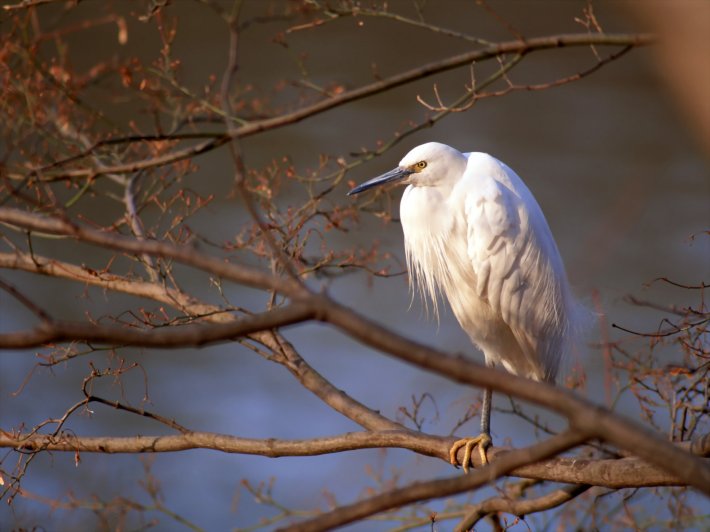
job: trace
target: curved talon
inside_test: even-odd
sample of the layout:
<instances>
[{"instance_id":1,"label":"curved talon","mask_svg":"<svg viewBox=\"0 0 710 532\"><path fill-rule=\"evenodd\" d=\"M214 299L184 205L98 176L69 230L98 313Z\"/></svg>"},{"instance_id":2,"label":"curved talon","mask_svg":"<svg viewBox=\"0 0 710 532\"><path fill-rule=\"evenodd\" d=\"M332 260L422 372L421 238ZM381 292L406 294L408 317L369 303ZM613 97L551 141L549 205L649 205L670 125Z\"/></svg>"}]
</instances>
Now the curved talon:
<instances>
[{"instance_id":1,"label":"curved talon","mask_svg":"<svg viewBox=\"0 0 710 532\"><path fill-rule=\"evenodd\" d=\"M455 441L449 452L451 464L458 468L457 452L464 446L464 458L461 465L463 469L464 473L468 473L473 446L478 446L482 464L488 464L488 460L486 454L486 449L492 445L492 440L489 434L483 433L478 436L471 438L465 438Z\"/></svg>"}]
</instances>

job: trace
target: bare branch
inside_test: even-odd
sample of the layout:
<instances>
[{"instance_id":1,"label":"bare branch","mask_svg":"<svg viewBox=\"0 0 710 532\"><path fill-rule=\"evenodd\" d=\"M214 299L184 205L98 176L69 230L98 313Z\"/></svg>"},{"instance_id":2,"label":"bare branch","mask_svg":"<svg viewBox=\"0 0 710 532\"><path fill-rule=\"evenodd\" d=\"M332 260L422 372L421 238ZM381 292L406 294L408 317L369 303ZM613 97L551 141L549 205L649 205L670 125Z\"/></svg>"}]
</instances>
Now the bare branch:
<instances>
[{"instance_id":1,"label":"bare branch","mask_svg":"<svg viewBox=\"0 0 710 532\"><path fill-rule=\"evenodd\" d=\"M249 528L328 529L363 518L396 520L397 531L461 518L460 529L470 528L487 515L497 531L509 524L504 512L518 516L557 508L590 488L609 493L632 487L617 497L584 497L556 517L562 526L569 512L598 520L613 505L610 525L634 521L645 508L631 500L643 492L669 502L655 514L679 528L694 519L692 487L710 495L709 401L706 282L656 279L699 298L698 306L630 300L664 312L655 333L603 342L607 362L608 406L631 395L640 416L636 423L583 398L584 370L567 380L568 390L523 379L406 339L329 297L329 280L357 268L382 277L404 262L384 243L360 244L342 236L355 228L372 229L362 217L392 219L392 195L379 193L353 202L338 195L353 171L455 112L470 111L481 99L505 96L516 91L545 91L589 76L633 50L656 42L651 33L606 34L589 2L575 19L581 33L525 38L532 30L506 18L480 0L471 26L426 10L427 0L411 0L405 9L383 2L317 0L248 6L243 0L199 0L177 10L170 0L157 0L136 13L118 3L97 13L68 0L0 0L8 36L0 42L1 139L0 146L0 267L12 271L0 285L13 310L33 312L28 324L11 320L0 333L2 356L26 375L10 402L68 366L81 394L67 404L51 404L0 429L0 496L51 509L50 525L69 511L92 511L101 525L157 522L164 517L193 529L199 528L163 503L159 480L146 468L142 487L152 502L103 491L78 495L68 492L47 497L24 489L44 456L71 452L78 466L85 453L133 453L148 456L197 449L266 457L315 456L366 449L397 448L412 451L408 465L392 468L385 458L366 471L376 485L345 508L326 492L331 508L303 510L277 500L273 481L242 481L246 490L271 513ZM448 462L454 434L478 412L475 403L440 435L421 432L431 399L438 418L442 399L424 390L411 390L413 406L393 418L342 390L307 362L311 355L288 340L296 324L345 334L370 348L456 382L510 394L514 415L545 441L528 448L492 447L484 465L476 452L471 460L475 473L402 486L400 469L416 469L422 456ZM144 353L218 344L222 354L245 355L243 347L283 368L327 407L359 425L363 431L294 440L250 438L191 430L190 424L150 404L152 394L163 402L161 366L132 360L130 346L148 347ZM414 106L393 107L395 125L372 130L349 148L329 138L320 154L301 151L331 129L319 127L315 137L308 125L343 111L356 119L365 102L402 92ZM379 39L392 25L402 38L436 39L418 43L430 50L456 45L429 63L353 48L346 70L327 71L312 46L330 46L332 37ZM200 12L223 29L204 42L219 45L228 56L206 53L204 69L191 68L183 46L199 34L183 31L185 17ZM106 408L138 425L151 424L156 435L126 426L121 436L79 434L79 417ZM76 43L94 42L90 31L107 23L117 26L113 52L84 55ZM253 68L245 38L253 42L273 39L274 69ZM201 155L230 153L233 169L202 182ZM568 423L562 430L519 408L517 397ZM563 55L576 63L566 73L529 60ZM473 490L471 494L448 499L437 517L423 501ZM58 295L39 289L27 273L50 277ZM415 82L433 83L432 104L415 95ZM508 42L494 42L466 32L474 27L485 36L508 31ZM297 145L283 141L283 127L303 128ZM62 320L66 304L87 318ZM300 334L304 349L330 349ZM482 501L475 490L484 485L499 492ZM229 210L230 227L210 229ZM459 96L441 83L459 78ZM658 356L660 348L674 353L668 362ZM484 8L498 23L487 28ZM44 526L33 514L27 526ZM242 140L263 133L265 142ZM309 31L307 41L289 35ZM80 296L68 302L65 288Z\"/></svg>"},{"instance_id":2,"label":"bare branch","mask_svg":"<svg viewBox=\"0 0 710 532\"><path fill-rule=\"evenodd\" d=\"M572 427L624 449L672 473L705 493L710 495L710 464L678 449L651 431L635 422L617 415L566 390L512 375L460 357L451 357L386 330L379 325L331 301L329 306L320 309L324 319L363 343L423 368L428 369L462 383L485 387L530 401L564 415Z\"/></svg>"},{"instance_id":3,"label":"bare branch","mask_svg":"<svg viewBox=\"0 0 710 532\"><path fill-rule=\"evenodd\" d=\"M386 510L425 500L444 497L473 489L506 474L523 465L535 462L563 452L587 440L586 434L571 430L529 447L510 452L488 465L469 474L412 484L406 487L390 491L347 506L341 506L332 511L307 521L290 525L282 530L306 532L327 530L353 522Z\"/></svg>"},{"instance_id":4,"label":"bare branch","mask_svg":"<svg viewBox=\"0 0 710 532\"><path fill-rule=\"evenodd\" d=\"M142 240L114 233L106 232L79 225L57 217L47 217L3 206L0 210L0 222L30 230L49 234L69 236L90 243L111 249L138 254L146 253L165 258L169 258L235 282L260 288L272 289L294 298L304 295L303 286L288 279L282 279L265 273L255 268L243 265L238 266L216 258L210 257L190 246L182 246L155 240Z\"/></svg>"},{"instance_id":5,"label":"bare branch","mask_svg":"<svg viewBox=\"0 0 710 532\"><path fill-rule=\"evenodd\" d=\"M354 399L327 380L303 359L291 344L278 331L265 331L253 334L252 338L269 348L273 353L281 353L284 359L283 364L303 386L336 411L363 427L371 431L393 431L404 430L404 426L389 419L375 410L369 408Z\"/></svg>"},{"instance_id":6,"label":"bare branch","mask_svg":"<svg viewBox=\"0 0 710 532\"><path fill-rule=\"evenodd\" d=\"M232 132L193 147L189 147L157 157L104 168L79 168L62 171L53 178L93 177L109 173L128 173L172 163L196 156L222 146L234 138L243 138L293 124L305 119L345 104L393 89L421 79L476 62L508 54L518 54L523 55L538 51L559 48L595 45L616 46L645 46L655 41L651 34L565 34L549 37L541 37L497 43L480 49L452 56L446 59L430 63L330 98L284 115L256 121L234 128Z\"/></svg>"},{"instance_id":7,"label":"bare branch","mask_svg":"<svg viewBox=\"0 0 710 532\"><path fill-rule=\"evenodd\" d=\"M677 282L666 277L658 277L645 285L648 286L659 281L662 281L668 284L678 287L687 289L702 290L710 287L710 285L702 281L696 285L691 285Z\"/></svg>"},{"instance_id":8,"label":"bare branch","mask_svg":"<svg viewBox=\"0 0 710 532\"><path fill-rule=\"evenodd\" d=\"M295 304L242 318L233 323L205 324L192 324L147 330L108 325L54 320L44 322L30 330L0 334L0 349L14 349L36 347L52 343L71 341L82 341L115 345L172 348L179 348L187 346L202 346L218 342L226 341L255 332L289 325L312 319L315 315L311 307L301 304Z\"/></svg>"},{"instance_id":9,"label":"bare branch","mask_svg":"<svg viewBox=\"0 0 710 532\"><path fill-rule=\"evenodd\" d=\"M164 436L96 437L78 437L72 434L64 433L54 437L36 434L29 437L15 436L0 430L0 447L10 447L27 451L44 450L78 452L118 453L175 452L191 449L210 449L228 453L250 454L270 457L297 456L313 456L368 448L389 447L405 448L424 454L431 454L432 449L444 448L446 439L422 434L411 431L391 431L347 433L337 436L300 440L254 439L204 432L189 432L184 434Z\"/></svg>"},{"instance_id":10,"label":"bare branch","mask_svg":"<svg viewBox=\"0 0 710 532\"><path fill-rule=\"evenodd\" d=\"M111 437L95 437L79 436L66 432L49 435L35 433L23 434L0 431L0 447L34 452L40 450L73 452L118 453L153 453L176 452L192 449L208 449L226 453L262 455L270 457L309 456L380 447L407 449L423 455L435 457L447 461L449 449L456 438L434 436L401 428L397 430L355 432L329 437L300 440L264 439L253 439L215 433L186 431L177 435ZM561 457L538 461L517 466L509 472L510 475L529 479L591 485L617 489L629 487L681 486L686 484L671 474L636 457L616 459L586 459ZM690 442L683 442L677 447L700 456L710 456L710 433ZM488 457L493 463L521 450L495 447L488 451ZM109 402L102 401L109 406L116 406Z\"/></svg>"},{"instance_id":11,"label":"bare branch","mask_svg":"<svg viewBox=\"0 0 710 532\"><path fill-rule=\"evenodd\" d=\"M1 289L7 292L11 295L34 314L41 319L46 320L50 319L48 314L40 307L15 287L15 286L0 279L0 289Z\"/></svg>"},{"instance_id":12,"label":"bare branch","mask_svg":"<svg viewBox=\"0 0 710 532\"><path fill-rule=\"evenodd\" d=\"M276 326L303 320L310 317L331 323L362 342L407 361L442 374L460 382L487 387L540 404L566 416L572 425L638 455L652 463L672 470L688 483L710 494L710 466L677 449L640 425L621 419L605 409L596 406L566 391L507 374L466 360L453 358L392 333L323 296L304 294L302 287L295 287L287 280L277 279L254 269L234 266L194 252L190 248L154 241L141 241L73 225L61 220L45 218L13 209L1 208L0 220L30 229L58 234L67 234L116 249L151 253L166 256L239 282L249 279L257 286L265 286L294 293L300 301L311 300L307 307L292 307L287 316L264 315L263 321L255 320L234 329L203 329L187 332L184 337L191 342L208 342L226 339L226 330L236 335ZM28 333L11 333L2 337L6 345L27 346L63 338L75 339L81 334L93 334L86 326L73 324L69 327L76 327L68 337L56 329L42 327ZM124 341L135 345L176 346L180 344L169 339L172 335L153 331L149 332L132 331L130 336L122 330ZM87 337L100 341L116 341L118 331L103 331ZM155 332L164 335L151 337Z\"/></svg>"},{"instance_id":13,"label":"bare branch","mask_svg":"<svg viewBox=\"0 0 710 532\"><path fill-rule=\"evenodd\" d=\"M665 319L663 321L669 324L670 328L662 331L649 333L641 332L632 330L613 323L611 324L611 328L615 328L634 335L652 338L661 338L671 336L703 325L710 322L710 313L705 313L703 318L697 321L688 323L678 326Z\"/></svg>"},{"instance_id":14,"label":"bare branch","mask_svg":"<svg viewBox=\"0 0 710 532\"><path fill-rule=\"evenodd\" d=\"M486 515L498 512L504 512L518 516L522 516L555 508L569 501L587 491L591 487L587 485L573 485L554 490L546 494L532 499L514 500L504 497L497 497L488 499L474 506L460 523L455 528L456 532L464 532L472 529L475 524Z\"/></svg>"},{"instance_id":15,"label":"bare branch","mask_svg":"<svg viewBox=\"0 0 710 532\"><path fill-rule=\"evenodd\" d=\"M5 11L9 11L16 10L25 9L51 3L58 3L63 0L22 0L16 4L5 4L2 6Z\"/></svg>"},{"instance_id":16,"label":"bare branch","mask_svg":"<svg viewBox=\"0 0 710 532\"><path fill-rule=\"evenodd\" d=\"M220 323L236 321L237 317L218 306L206 304L176 289L152 282L146 282L132 279L106 271L97 271L86 266L81 266L39 255L24 253L18 251L13 253L0 253L0 268L14 269L46 276L75 281L83 284L154 300L170 305L187 314L198 317L206 321Z\"/></svg>"},{"instance_id":17,"label":"bare branch","mask_svg":"<svg viewBox=\"0 0 710 532\"><path fill-rule=\"evenodd\" d=\"M133 280L107 272L99 272L86 268L36 255L18 253L0 253L0 267L9 268L60 278L68 279L128 294L152 299L175 307L204 321L216 323L235 323L240 318L218 306L206 304L180 291L152 283ZM274 360L286 367L302 385L335 410L369 430L402 430L403 426L383 416L378 412L367 407L337 388L321 375L301 357L290 342L277 332L264 330L247 334L248 338L264 346L274 353L281 353L282 359Z\"/></svg>"}]
</instances>

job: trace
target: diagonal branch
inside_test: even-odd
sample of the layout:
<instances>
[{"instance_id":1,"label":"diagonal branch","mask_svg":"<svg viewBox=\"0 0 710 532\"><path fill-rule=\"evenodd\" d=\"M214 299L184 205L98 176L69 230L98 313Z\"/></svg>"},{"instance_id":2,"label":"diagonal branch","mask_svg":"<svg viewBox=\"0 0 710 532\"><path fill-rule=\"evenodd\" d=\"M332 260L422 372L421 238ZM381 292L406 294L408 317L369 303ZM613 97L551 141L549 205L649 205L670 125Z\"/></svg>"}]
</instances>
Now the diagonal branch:
<instances>
[{"instance_id":1,"label":"diagonal branch","mask_svg":"<svg viewBox=\"0 0 710 532\"><path fill-rule=\"evenodd\" d=\"M239 319L233 314L218 306L207 304L177 289L158 284L131 279L108 272L100 272L84 267L34 254L18 252L12 253L0 253L0 267L7 268L76 281L85 284L136 296L147 298L167 304L189 315L211 323L234 323ZM368 430L378 431L387 430L403 430L404 427L357 401L328 381L301 357L291 343L276 331L256 331L245 336L281 356L270 359L282 365L307 389L332 408Z\"/></svg>"},{"instance_id":2,"label":"diagonal branch","mask_svg":"<svg viewBox=\"0 0 710 532\"><path fill-rule=\"evenodd\" d=\"M62 279L70 280L87 285L149 299L167 304L186 314L204 319L206 321L221 323L232 322L238 318L217 306L204 303L178 289L169 287L155 282L148 282L129 278L106 271L97 271L86 266L81 266L32 253L25 253L18 250L11 253L0 253L0 268L12 269Z\"/></svg>"},{"instance_id":3,"label":"diagonal branch","mask_svg":"<svg viewBox=\"0 0 710 532\"><path fill-rule=\"evenodd\" d=\"M236 265L200 252L194 246L176 245L168 242L153 240L142 240L119 234L98 230L57 217L43 216L14 208L0 207L0 222L33 231L55 235L62 235L110 249L137 254L145 253L164 258L169 258L234 282L258 288L275 290L294 299L304 295L304 287L290 279L283 279L246 265Z\"/></svg>"},{"instance_id":4,"label":"diagonal branch","mask_svg":"<svg viewBox=\"0 0 710 532\"><path fill-rule=\"evenodd\" d=\"M710 494L710 465L676 448L653 432L630 420L623 418L568 391L505 373L462 358L456 358L410 340L388 330L323 295L309 293L306 288L290 280L269 275L257 269L234 265L206 255L195 253L193 248L155 241L142 241L78 226L57 218L48 218L14 209L0 208L0 221L33 230L73 236L105 247L138 253L144 252L166 257L234 281L272 289L291 297L301 305L279 310L285 314L272 316L263 323L272 328L310 318L332 324L347 334L368 345L405 361L448 377L458 382L491 389L524 399L564 415L574 427L626 450L676 475L686 483ZM6 337L19 345L36 345L37 337L47 333L41 329L30 336ZM138 345L156 345L152 338L147 340L145 334L130 337ZM255 322L230 332L245 334L258 330ZM197 341L205 342L228 337L211 332ZM52 330L49 337L61 338L59 331ZM164 347L178 345L164 340L159 343Z\"/></svg>"},{"instance_id":5,"label":"diagonal branch","mask_svg":"<svg viewBox=\"0 0 710 532\"><path fill-rule=\"evenodd\" d=\"M425 369L433 371L461 383L484 387L529 401L564 415L572 427L624 449L677 476L710 496L710 464L677 448L669 442L660 438L658 434L631 420L616 414L569 391L509 374L463 358L444 354L395 333L333 301L322 298L320 313L323 320L336 326L347 334L369 346Z\"/></svg>"},{"instance_id":6,"label":"diagonal branch","mask_svg":"<svg viewBox=\"0 0 710 532\"><path fill-rule=\"evenodd\" d=\"M538 51L567 47L574 47L594 45L603 46L644 46L654 42L654 37L649 34L565 34L510 41L494 44L423 65L307 106L290 113L266 119L254 121L234 129L228 133L195 146L181 149L161 156L103 168L80 168L64 170L50 178L94 177L109 173L130 173L176 162L193 157L220 147L234 138L243 138L293 124L337 107L399 87L418 80L476 62L485 60L508 54L518 54L523 55Z\"/></svg>"},{"instance_id":7,"label":"diagonal branch","mask_svg":"<svg viewBox=\"0 0 710 532\"><path fill-rule=\"evenodd\" d=\"M397 431L408 430L402 425L382 415L379 411L369 408L332 384L303 359L290 342L285 339L278 331L265 331L253 334L252 338L268 348L275 353L281 353L284 362L279 361L304 387L333 409L366 429L372 431ZM443 454L444 459L449 455Z\"/></svg>"},{"instance_id":8,"label":"diagonal branch","mask_svg":"<svg viewBox=\"0 0 710 532\"><path fill-rule=\"evenodd\" d=\"M235 130L233 134L243 137L291 124L331 109L335 107L399 87L408 83L479 61L485 60L508 54L526 54L537 51L557 48L596 45L623 46L641 46L651 44L655 38L649 34L586 34L565 34L548 37L541 37L497 43L475 50L458 54L442 60L435 61L353 90L306 107L290 114L250 123Z\"/></svg>"},{"instance_id":9,"label":"diagonal branch","mask_svg":"<svg viewBox=\"0 0 710 532\"><path fill-rule=\"evenodd\" d=\"M419 482L369 498L353 504L339 507L332 511L307 521L290 525L285 530L303 532L312 532L333 529L384 511L421 501L448 496L471 490L509 473L520 466L538 461L563 452L582 443L588 438L587 434L574 430L570 430L526 448L513 451L484 467L469 474L423 482Z\"/></svg>"},{"instance_id":10,"label":"diagonal branch","mask_svg":"<svg viewBox=\"0 0 710 532\"><path fill-rule=\"evenodd\" d=\"M590 489L589 485L571 485L554 490L541 496L530 499L514 500L504 497L491 498L475 505L455 528L455 532L463 532L471 530L479 520L487 515L498 512L504 512L518 516L522 516L547 510L558 507L573 499Z\"/></svg>"}]
</instances>

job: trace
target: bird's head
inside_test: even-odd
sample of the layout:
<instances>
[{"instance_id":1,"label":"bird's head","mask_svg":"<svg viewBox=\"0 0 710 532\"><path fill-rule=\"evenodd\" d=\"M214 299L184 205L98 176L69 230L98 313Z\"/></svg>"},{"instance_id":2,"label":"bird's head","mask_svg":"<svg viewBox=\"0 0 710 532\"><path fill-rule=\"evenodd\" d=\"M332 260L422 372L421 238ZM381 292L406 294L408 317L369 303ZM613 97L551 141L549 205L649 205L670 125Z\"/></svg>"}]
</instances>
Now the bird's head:
<instances>
[{"instance_id":1,"label":"bird's head","mask_svg":"<svg viewBox=\"0 0 710 532\"><path fill-rule=\"evenodd\" d=\"M392 170L365 182L349 191L347 195L354 195L371 188L389 183L410 184L416 186L434 186L449 182L454 182L462 176L465 170L467 160L465 156L457 150L445 144L434 142L430 142L413 148L400 162L398 166Z\"/></svg>"}]
</instances>

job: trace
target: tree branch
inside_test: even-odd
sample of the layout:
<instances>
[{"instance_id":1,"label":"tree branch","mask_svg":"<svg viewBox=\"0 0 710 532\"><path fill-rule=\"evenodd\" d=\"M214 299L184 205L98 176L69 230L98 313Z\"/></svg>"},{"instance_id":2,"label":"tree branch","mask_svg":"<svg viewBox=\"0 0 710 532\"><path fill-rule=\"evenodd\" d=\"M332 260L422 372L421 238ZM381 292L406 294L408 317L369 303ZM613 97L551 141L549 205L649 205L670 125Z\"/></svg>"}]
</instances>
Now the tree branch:
<instances>
[{"instance_id":1,"label":"tree branch","mask_svg":"<svg viewBox=\"0 0 710 532\"><path fill-rule=\"evenodd\" d=\"M301 357L293 346L277 331L266 331L253 334L252 338L269 348L273 353L281 353L283 357L283 362L279 361L303 386L330 407L344 416L370 431L395 431L408 430L401 424L393 421L356 400L335 386L320 374Z\"/></svg>"},{"instance_id":2,"label":"tree branch","mask_svg":"<svg viewBox=\"0 0 710 532\"><path fill-rule=\"evenodd\" d=\"M611 412L567 390L516 376L463 358L444 354L385 329L378 324L332 301L327 301L323 298L319 315L355 339L400 359L445 376L457 382L491 389L535 403L565 416L572 427L592 436L611 443L677 476L687 483L710 495L710 464L677 448L640 424Z\"/></svg>"},{"instance_id":3,"label":"tree branch","mask_svg":"<svg viewBox=\"0 0 710 532\"><path fill-rule=\"evenodd\" d=\"M519 516L523 516L555 508L575 498L588 490L591 486L585 485L573 485L560 488L538 497L530 499L514 500L504 497L497 497L488 499L474 506L460 523L455 528L455 532L465 532L471 530L478 521L487 515L498 512L503 512Z\"/></svg>"},{"instance_id":4,"label":"tree branch","mask_svg":"<svg viewBox=\"0 0 710 532\"><path fill-rule=\"evenodd\" d=\"M101 437L79 437L72 434L64 433L55 437L37 434L31 436L15 435L0 430L0 447L8 447L33 452L42 450L75 452L118 453L153 453L176 452L193 449L209 449L223 452L265 456L273 458L289 456L313 456L362 449L386 447L403 448L427 455L432 454L432 450L442 448L449 439L407 431L357 432L328 437L299 440L263 439L253 439L208 432L190 432L183 434L159 436Z\"/></svg>"},{"instance_id":5,"label":"tree branch","mask_svg":"<svg viewBox=\"0 0 710 532\"><path fill-rule=\"evenodd\" d=\"M511 452L486 466L469 474L423 482L414 483L406 487L389 491L347 506L341 506L330 512L304 522L293 524L279 530L284 530L303 532L311 532L327 530L350 523L389 509L400 507L416 502L448 496L471 490L513 471L517 467L544 459L563 452L585 441L588 436L581 432L570 430L528 447Z\"/></svg>"},{"instance_id":6,"label":"tree branch","mask_svg":"<svg viewBox=\"0 0 710 532\"><path fill-rule=\"evenodd\" d=\"M567 417L573 427L613 444L675 474L686 483L710 494L710 466L689 454L679 450L650 430L564 390L505 373L462 358L455 358L393 333L325 296L311 293L298 283L266 274L257 269L233 265L194 251L191 247L155 241L143 241L78 226L60 219L43 217L14 209L0 208L0 221L37 231L64 234L106 247L137 253L148 253L170 258L237 282L273 289L295 298L301 306L292 305L289 312L280 308L281 315L261 316L263 329L305 320L309 317L332 324L363 343L423 368L429 369L459 382L493 389L546 407ZM85 333L95 334L82 328L83 324L74 324L75 328L68 337L50 327L49 333L43 326L29 333L11 333L0 338L12 347L37 345L38 340L46 341L73 338ZM149 337L158 331L132 331L130 337L123 330L123 344L177 347L177 343L168 339L176 333L168 331L161 337ZM227 338L223 330L205 328L195 336L186 333L186 339L196 345ZM234 336L258 330L258 318L230 331ZM116 332L112 330L88 336L97 341L114 341Z\"/></svg>"},{"instance_id":7,"label":"tree branch","mask_svg":"<svg viewBox=\"0 0 710 532\"><path fill-rule=\"evenodd\" d=\"M205 303L176 288L172 288L156 282L148 282L129 278L106 271L98 271L86 266L81 266L40 255L25 253L18 250L12 253L0 253L0 268L13 269L60 279L65 279L91 286L153 300L166 304L188 315L198 318L203 321L218 323L233 323L239 318L220 306Z\"/></svg>"},{"instance_id":8,"label":"tree branch","mask_svg":"<svg viewBox=\"0 0 710 532\"><path fill-rule=\"evenodd\" d=\"M99 272L83 267L33 254L18 252L12 253L0 253L0 267L15 269L48 276L67 279L110 290L155 300L176 308L184 313L198 317L202 321L217 323L234 323L239 319L233 314L215 305L207 304L179 290L159 284L129 279L109 272ZM321 375L301 357L291 343L276 331L254 331L245 337L265 347L281 357L270 359L282 365L307 389L336 411L369 430L376 431L405 429L402 425L391 420L357 401L341 390L337 388Z\"/></svg>"},{"instance_id":9,"label":"tree branch","mask_svg":"<svg viewBox=\"0 0 710 532\"><path fill-rule=\"evenodd\" d=\"M0 447L33 452L44 450L50 451L108 453L154 453L177 452L193 449L207 449L228 453L258 455L271 457L310 456L380 447L408 449L422 455L436 457L448 462L448 452L456 438L435 436L405 429L346 433L338 436L298 440L240 438L235 436L208 432L189 432L173 435L111 437L87 437L65 432L55 435L32 433L23 435L0 430ZM681 486L686 484L671 474L636 457L617 459L586 459L562 457L517 466L508 474L522 478L599 486L609 488L664 486ZM710 456L710 433L691 442L679 443L678 447L686 451L694 451L701 456ZM521 449L493 448L486 453L492 464ZM477 467L482 467L476 454Z\"/></svg>"},{"instance_id":10,"label":"tree branch","mask_svg":"<svg viewBox=\"0 0 710 532\"><path fill-rule=\"evenodd\" d=\"M252 333L302 322L314 318L312 307L296 303L285 307L278 308L259 314L244 317L233 323L207 324L192 324L150 329L137 329L129 327L57 320L46 321L29 330L0 334L0 349L18 349L42 346L47 344L74 341L94 342L115 345L126 345L163 348L180 348L190 346L200 346L230 340Z\"/></svg>"},{"instance_id":11,"label":"tree branch","mask_svg":"<svg viewBox=\"0 0 710 532\"><path fill-rule=\"evenodd\" d=\"M224 260L201 253L195 247L154 240L139 240L134 237L93 229L61 218L44 216L8 207L0 207L0 222L32 231L56 235L62 235L110 249L137 254L145 253L171 259L237 283L264 289L271 289L296 299L304 295L304 287L292 280L274 276L252 267L225 262Z\"/></svg>"},{"instance_id":12,"label":"tree branch","mask_svg":"<svg viewBox=\"0 0 710 532\"><path fill-rule=\"evenodd\" d=\"M94 177L109 173L129 173L177 162L210 151L227 143L233 138L243 138L296 123L334 108L405 85L411 82L476 62L485 60L507 54L526 54L538 51L566 47L573 47L594 45L601 46L645 46L655 41L651 34L585 34L567 34L510 41L494 44L427 64L343 93L284 115L252 122L234 129L229 133L193 147L189 147L157 157L101 168L80 168L65 170L58 174L53 174L51 178Z\"/></svg>"}]
</instances>

